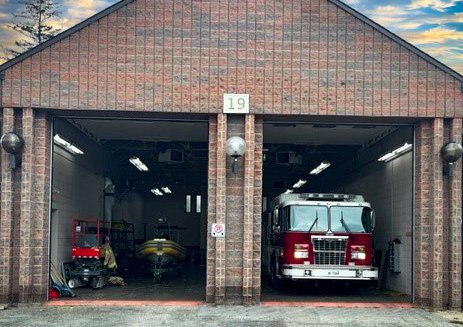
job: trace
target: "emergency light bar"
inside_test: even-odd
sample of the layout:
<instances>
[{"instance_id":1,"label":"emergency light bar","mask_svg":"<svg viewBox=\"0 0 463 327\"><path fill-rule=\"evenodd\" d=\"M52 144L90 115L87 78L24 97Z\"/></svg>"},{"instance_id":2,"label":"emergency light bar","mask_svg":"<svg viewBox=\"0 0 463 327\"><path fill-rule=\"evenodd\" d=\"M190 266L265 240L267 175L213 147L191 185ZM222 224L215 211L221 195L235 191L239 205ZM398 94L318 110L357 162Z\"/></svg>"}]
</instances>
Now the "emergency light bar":
<instances>
[{"instance_id":1,"label":"emergency light bar","mask_svg":"<svg viewBox=\"0 0 463 327\"><path fill-rule=\"evenodd\" d=\"M143 171L148 171L148 167L137 157L136 156L132 156L129 160L138 170Z\"/></svg>"},{"instance_id":2,"label":"emergency light bar","mask_svg":"<svg viewBox=\"0 0 463 327\"><path fill-rule=\"evenodd\" d=\"M382 156L377 160L387 162L392 160L396 158L402 154L407 152L412 149L413 145L406 142L405 144L394 150Z\"/></svg>"}]
</instances>

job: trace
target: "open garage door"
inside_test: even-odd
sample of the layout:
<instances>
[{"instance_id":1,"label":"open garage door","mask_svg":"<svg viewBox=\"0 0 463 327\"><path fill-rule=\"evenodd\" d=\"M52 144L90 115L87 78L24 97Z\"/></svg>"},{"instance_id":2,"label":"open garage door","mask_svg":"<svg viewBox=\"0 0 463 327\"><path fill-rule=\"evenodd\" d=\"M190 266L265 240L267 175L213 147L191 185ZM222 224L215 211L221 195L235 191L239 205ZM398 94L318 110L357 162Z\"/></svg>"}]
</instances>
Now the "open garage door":
<instances>
[{"instance_id":1,"label":"open garage door","mask_svg":"<svg viewBox=\"0 0 463 327\"><path fill-rule=\"evenodd\" d=\"M263 273L269 278L263 278L262 301L284 301L343 300L366 302L390 301L411 302L413 286L413 127L405 125L394 125L276 122L267 121L264 125L264 169L263 192L264 199L262 261Z\"/></svg>"},{"instance_id":2,"label":"open garage door","mask_svg":"<svg viewBox=\"0 0 463 327\"><path fill-rule=\"evenodd\" d=\"M199 120L159 120L55 118L54 123L53 177L53 190L51 232L51 262L56 269L62 271L79 300L184 300L205 301L207 198L208 122ZM111 286L122 283L126 286Z\"/></svg>"}]
</instances>

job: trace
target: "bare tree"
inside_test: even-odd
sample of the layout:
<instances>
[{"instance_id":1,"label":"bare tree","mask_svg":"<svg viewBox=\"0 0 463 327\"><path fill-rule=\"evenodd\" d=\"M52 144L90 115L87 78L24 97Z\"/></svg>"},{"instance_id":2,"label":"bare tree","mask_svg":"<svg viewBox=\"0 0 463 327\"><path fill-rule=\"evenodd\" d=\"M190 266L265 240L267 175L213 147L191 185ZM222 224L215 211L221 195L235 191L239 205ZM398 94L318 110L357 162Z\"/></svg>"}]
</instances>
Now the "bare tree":
<instances>
[{"instance_id":1,"label":"bare tree","mask_svg":"<svg viewBox=\"0 0 463 327\"><path fill-rule=\"evenodd\" d=\"M18 2L23 6L21 10L13 15L14 17L13 22L6 26L22 35L22 38L15 41L15 47L9 48L4 47L4 59L11 59L51 38L61 31L60 29L54 28L50 22L60 16L57 3L53 0L19 0Z\"/></svg>"}]
</instances>

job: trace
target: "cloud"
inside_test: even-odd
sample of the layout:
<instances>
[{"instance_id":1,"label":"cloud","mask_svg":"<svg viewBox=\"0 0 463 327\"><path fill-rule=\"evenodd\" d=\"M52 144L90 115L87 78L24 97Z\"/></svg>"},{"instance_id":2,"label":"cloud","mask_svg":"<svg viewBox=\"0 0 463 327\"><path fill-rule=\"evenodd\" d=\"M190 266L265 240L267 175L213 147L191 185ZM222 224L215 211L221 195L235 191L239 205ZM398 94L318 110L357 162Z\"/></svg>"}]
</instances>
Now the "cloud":
<instances>
[{"instance_id":1,"label":"cloud","mask_svg":"<svg viewBox=\"0 0 463 327\"><path fill-rule=\"evenodd\" d=\"M61 28L64 29L71 27L85 19L93 15L107 7L112 3L117 2L114 0L81 0L77 1L73 0L66 0L64 4L67 8L66 12L62 19L55 22L57 24L61 24Z\"/></svg>"},{"instance_id":2,"label":"cloud","mask_svg":"<svg viewBox=\"0 0 463 327\"><path fill-rule=\"evenodd\" d=\"M458 41L463 40L463 31L460 31L453 29L442 27L438 27L423 31L412 32L406 33L404 35L407 39L413 43L418 45L425 44L433 44L444 43L447 41Z\"/></svg>"},{"instance_id":3,"label":"cloud","mask_svg":"<svg viewBox=\"0 0 463 327\"><path fill-rule=\"evenodd\" d=\"M408 6L409 10L410 9L431 8L438 11L442 12L446 9L455 6L457 3L463 1L461 0L412 0L412 1Z\"/></svg>"}]
</instances>

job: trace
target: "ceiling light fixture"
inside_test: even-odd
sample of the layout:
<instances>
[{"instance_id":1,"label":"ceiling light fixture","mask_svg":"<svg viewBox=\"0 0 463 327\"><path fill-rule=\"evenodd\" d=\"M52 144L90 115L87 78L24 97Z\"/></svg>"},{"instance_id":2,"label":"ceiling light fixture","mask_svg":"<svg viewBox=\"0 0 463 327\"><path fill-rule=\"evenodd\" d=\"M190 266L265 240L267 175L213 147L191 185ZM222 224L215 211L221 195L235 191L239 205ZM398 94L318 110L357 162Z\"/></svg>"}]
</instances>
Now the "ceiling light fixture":
<instances>
[{"instance_id":1,"label":"ceiling light fixture","mask_svg":"<svg viewBox=\"0 0 463 327\"><path fill-rule=\"evenodd\" d=\"M60 146L69 152L73 154L81 155L85 153L79 148L63 138L58 134L55 134L53 140L54 138L54 143Z\"/></svg>"},{"instance_id":2,"label":"ceiling light fixture","mask_svg":"<svg viewBox=\"0 0 463 327\"><path fill-rule=\"evenodd\" d=\"M154 188L150 190L152 191L151 192L157 196L163 196L163 194L158 188Z\"/></svg>"},{"instance_id":3,"label":"ceiling light fixture","mask_svg":"<svg viewBox=\"0 0 463 327\"><path fill-rule=\"evenodd\" d=\"M307 182L307 180L303 180L301 179L293 185L293 188L299 188L306 184Z\"/></svg>"},{"instance_id":4,"label":"ceiling light fixture","mask_svg":"<svg viewBox=\"0 0 463 327\"><path fill-rule=\"evenodd\" d=\"M327 161L324 161L320 163L320 165L313 169L310 173L310 175L317 175L323 171L324 170L331 166L331 163Z\"/></svg>"},{"instance_id":5,"label":"ceiling light fixture","mask_svg":"<svg viewBox=\"0 0 463 327\"><path fill-rule=\"evenodd\" d=\"M138 170L143 171L148 171L148 167L137 157L136 156L132 156L129 160Z\"/></svg>"},{"instance_id":6,"label":"ceiling light fixture","mask_svg":"<svg viewBox=\"0 0 463 327\"><path fill-rule=\"evenodd\" d=\"M382 156L377 160L387 162L392 160L396 158L402 154L407 152L412 149L413 145L408 143L405 143L405 144L394 150Z\"/></svg>"},{"instance_id":7,"label":"ceiling light fixture","mask_svg":"<svg viewBox=\"0 0 463 327\"><path fill-rule=\"evenodd\" d=\"M173 192L168 188L170 187L165 186L167 187L161 187L162 191L167 194L171 194Z\"/></svg>"},{"instance_id":8,"label":"ceiling light fixture","mask_svg":"<svg viewBox=\"0 0 463 327\"><path fill-rule=\"evenodd\" d=\"M287 189L283 194L290 194L294 192L295 191L291 189Z\"/></svg>"}]
</instances>

